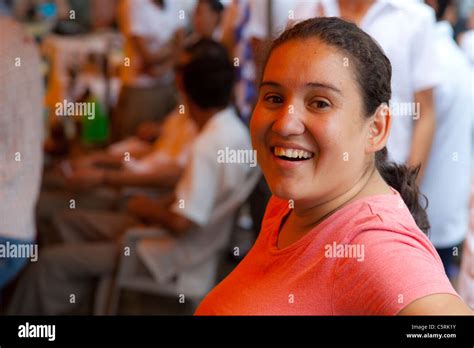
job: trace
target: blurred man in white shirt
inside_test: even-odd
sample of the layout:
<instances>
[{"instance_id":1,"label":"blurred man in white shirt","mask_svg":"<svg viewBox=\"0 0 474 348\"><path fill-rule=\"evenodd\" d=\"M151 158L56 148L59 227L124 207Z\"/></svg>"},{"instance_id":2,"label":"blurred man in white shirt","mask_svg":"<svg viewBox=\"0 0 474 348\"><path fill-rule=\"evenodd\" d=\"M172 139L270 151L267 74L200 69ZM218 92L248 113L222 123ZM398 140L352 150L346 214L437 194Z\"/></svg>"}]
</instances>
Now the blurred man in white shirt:
<instances>
[{"instance_id":1,"label":"blurred man in white shirt","mask_svg":"<svg viewBox=\"0 0 474 348\"><path fill-rule=\"evenodd\" d=\"M467 30L459 35L459 44L464 53L468 59L470 63L472 68L474 69L474 2L472 2L472 8L470 8L467 20Z\"/></svg>"},{"instance_id":2,"label":"blurred man in white shirt","mask_svg":"<svg viewBox=\"0 0 474 348\"><path fill-rule=\"evenodd\" d=\"M427 211L431 226L430 238L440 255L448 276L453 276L452 268L454 248L462 243L468 229L468 218L469 190L471 166L471 138L474 115L474 108L472 96L472 83L469 63L453 39L453 31L452 26L456 19L456 10L453 1L441 0L427 0L426 2L434 8L438 21L436 25L436 55L438 59L441 82L434 92L437 122L437 129L433 142L433 148L426 169L426 174L421 186L421 191L427 196L429 203Z\"/></svg>"},{"instance_id":3,"label":"blurred man in white shirt","mask_svg":"<svg viewBox=\"0 0 474 348\"><path fill-rule=\"evenodd\" d=\"M36 231L34 217L34 211L40 184L42 165L43 117L43 92L42 77L40 73L40 61L38 51L33 39L27 35L20 25L8 17L0 15L0 31L2 35L0 49L0 203L0 290L12 280L15 276L25 265L28 259L38 258L31 253L37 245L32 245L36 238ZM22 248L28 253L10 253Z\"/></svg>"}]
</instances>

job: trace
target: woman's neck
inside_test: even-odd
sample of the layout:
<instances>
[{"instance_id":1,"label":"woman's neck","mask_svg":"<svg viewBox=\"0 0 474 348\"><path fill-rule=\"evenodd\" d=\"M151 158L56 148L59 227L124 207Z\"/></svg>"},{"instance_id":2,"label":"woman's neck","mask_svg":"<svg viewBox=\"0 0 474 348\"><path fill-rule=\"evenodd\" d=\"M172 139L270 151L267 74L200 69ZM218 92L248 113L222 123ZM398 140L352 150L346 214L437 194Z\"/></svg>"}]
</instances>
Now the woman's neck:
<instances>
[{"instance_id":1,"label":"woman's neck","mask_svg":"<svg viewBox=\"0 0 474 348\"><path fill-rule=\"evenodd\" d=\"M304 230L311 229L317 225L323 220L344 206L358 199L369 196L380 194L389 194L392 192L389 186L380 175L378 171L374 168L360 179L355 185L341 195L324 202L313 205L305 204L295 201L294 204L294 208L289 218L291 217L292 223L296 227Z\"/></svg>"}]
</instances>

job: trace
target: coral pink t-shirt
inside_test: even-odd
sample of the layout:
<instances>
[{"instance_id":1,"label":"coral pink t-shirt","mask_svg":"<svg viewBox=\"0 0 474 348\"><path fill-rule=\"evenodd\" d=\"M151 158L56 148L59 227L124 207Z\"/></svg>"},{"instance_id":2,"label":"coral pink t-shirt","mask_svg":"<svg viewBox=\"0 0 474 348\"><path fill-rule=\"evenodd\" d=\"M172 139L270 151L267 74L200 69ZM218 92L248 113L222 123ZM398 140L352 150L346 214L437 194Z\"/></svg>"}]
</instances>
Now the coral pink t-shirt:
<instances>
[{"instance_id":1,"label":"coral pink t-shirt","mask_svg":"<svg viewBox=\"0 0 474 348\"><path fill-rule=\"evenodd\" d=\"M282 249L277 249L277 240L282 220L290 211L287 201L272 197L267 207L260 235L249 253L233 271L215 288L208 295L197 308L196 315L395 315L412 301L431 294L446 293L458 296L446 276L440 258L429 240L417 226L398 192L393 189L393 194L377 195L356 200L337 211L296 242Z\"/></svg>"}]
</instances>

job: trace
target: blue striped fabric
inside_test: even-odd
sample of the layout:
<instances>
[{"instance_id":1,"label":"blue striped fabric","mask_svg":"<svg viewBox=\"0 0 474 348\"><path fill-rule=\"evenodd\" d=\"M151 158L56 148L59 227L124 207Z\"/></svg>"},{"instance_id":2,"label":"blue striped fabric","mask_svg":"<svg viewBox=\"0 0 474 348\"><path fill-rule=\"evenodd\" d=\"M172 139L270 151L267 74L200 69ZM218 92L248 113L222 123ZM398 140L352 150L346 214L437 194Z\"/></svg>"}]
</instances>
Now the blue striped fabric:
<instances>
[{"instance_id":1,"label":"blue striped fabric","mask_svg":"<svg viewBox=\"0 0 474 348\"><path fill-rule=\"evenodd\" d=\"M237 56L239 59L239 65L237 68L237 77L236 102L242 119L247 125L250 119L254 102L257 94L256 87L254 83L255 75L255 71L254 58L250 39L246 34L246 28L250 21L251 15L251 6L249 0L236 0L239 11L239 17L237 20L237 25L234 31Z\"/></svg>"}]
</instances>

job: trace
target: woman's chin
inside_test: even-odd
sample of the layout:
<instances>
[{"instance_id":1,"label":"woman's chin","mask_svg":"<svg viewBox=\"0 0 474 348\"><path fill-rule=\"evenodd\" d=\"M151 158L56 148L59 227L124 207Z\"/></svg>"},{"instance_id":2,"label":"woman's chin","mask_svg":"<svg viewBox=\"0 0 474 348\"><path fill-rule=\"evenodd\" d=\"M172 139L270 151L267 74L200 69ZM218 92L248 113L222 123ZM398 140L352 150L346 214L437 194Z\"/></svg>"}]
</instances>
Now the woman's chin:
<instances>
[{"instance_id":1,"label":"woman's chin","mask_svg":"<svg viewBox=\"0 0 474 348\"><path fill-rule=\"evenodd\" d=\"M286 200L296 200L301 194L300 190L292 189L286 185L280 184L276 185L273 185L275 186L270 185L270 189L273 195L274 195L281 199Z\"/></svg>"}]
</instances>

